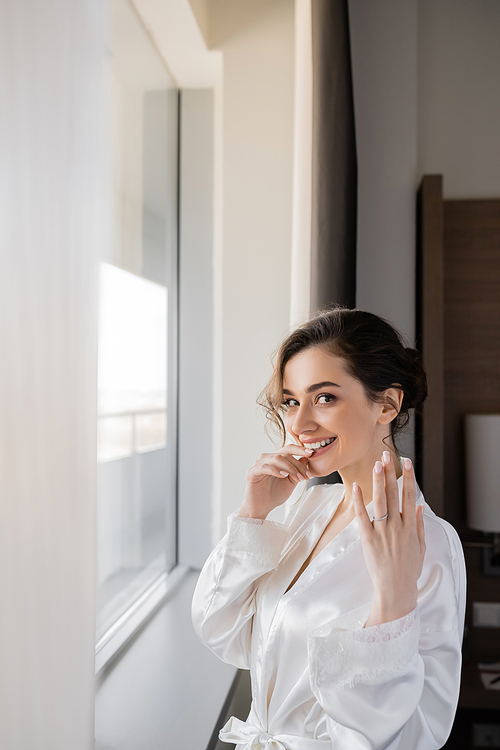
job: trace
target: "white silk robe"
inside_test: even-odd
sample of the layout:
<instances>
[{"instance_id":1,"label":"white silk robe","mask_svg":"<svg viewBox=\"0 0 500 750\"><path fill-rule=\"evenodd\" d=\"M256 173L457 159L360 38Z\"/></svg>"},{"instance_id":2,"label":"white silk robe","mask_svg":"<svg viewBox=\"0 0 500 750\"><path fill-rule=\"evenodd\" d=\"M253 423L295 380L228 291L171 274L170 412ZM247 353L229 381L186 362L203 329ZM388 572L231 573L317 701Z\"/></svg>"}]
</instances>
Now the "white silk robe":
<instances>
[{"instance_id":1,"label":"white silk robe","mask_svg":"<svg viewBox=\"0 0 500 750\"><path fill-rule=\"evenodd\" d=\"M462 545L455 529L431 510L417 485L417 503L423 503L426 550L415 609L397 620L365 628L375 591L364 559L357 517L319 552L289 591L284 593L316 544L343 496L343 484L310 486L303 498L290 509L284 523L236 517L237 510L227 517L227 533L211 553L200 574L192 601L192 621L199 638L223 661L251 672L252 704L246 722L232 716L220 732L221 741L236 743L238 750L430 750L444 746L453 725L459 694L466 591L466 571ZM366 506L370 519L374 516L371 502ZM402 476L398 481L401 510Z\"/></svg>"}]
</instances>

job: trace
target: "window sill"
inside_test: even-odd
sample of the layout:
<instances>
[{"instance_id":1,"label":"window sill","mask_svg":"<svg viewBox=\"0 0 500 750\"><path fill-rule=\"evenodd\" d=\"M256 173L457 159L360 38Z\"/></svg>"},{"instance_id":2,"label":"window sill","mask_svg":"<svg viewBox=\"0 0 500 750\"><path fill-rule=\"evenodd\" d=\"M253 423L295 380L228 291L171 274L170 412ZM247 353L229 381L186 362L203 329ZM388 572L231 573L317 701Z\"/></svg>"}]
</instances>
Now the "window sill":
<instances>
[{"instance_id":1,"label":"window sill","mask_svg":"<svg viewBox=\"0 0 500 750\"><path fill-rule=\"evenodd\" d=\"M106 666L111 664L128 645L129 641L141 627L142 623L146 624L148 620L154 613L175 590L189 571L186 566L176 566L172 572L162 574L158 579L117 621L96 644L95 672L97 676Z\"/></svg>"},{"instance_id":2,"label":"window sill","mask_svg":"<svg viewBox=\"0 0 500 750\"><path fill-rule=\"evenodd\" d=\"M139 747L146 750L169 747L180 750L191 748L203 750L207 747L237 672L236 668L219 660L196 636L191 621L191 602L199 571L191 570L157 612L133 638L117 660L101 671L96 689L95 750L135 750Z\"/></svg>"}]
</instances>

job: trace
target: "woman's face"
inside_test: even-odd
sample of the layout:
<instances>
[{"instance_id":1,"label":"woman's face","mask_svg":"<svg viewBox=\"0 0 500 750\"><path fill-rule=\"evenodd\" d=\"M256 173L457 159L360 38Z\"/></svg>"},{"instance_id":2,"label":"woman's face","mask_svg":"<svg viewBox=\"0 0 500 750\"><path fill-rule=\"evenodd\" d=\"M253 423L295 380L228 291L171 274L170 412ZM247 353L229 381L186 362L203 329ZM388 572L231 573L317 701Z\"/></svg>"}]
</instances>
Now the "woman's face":
<instances>
[{"instance_id":1,"label":"woman's face","mask_svg":"<svg viewBox=\"0 0 500 750\"><path fill-rule=\"evenodd\" d=\"M335 471L341 471L348 466L372 460L374 453L379 460L381 438L387 434L387 424L380 423L388 420L382 416L383 406L368 399L361 383L344 370L344 360L319 347L307 349L292 357L285 366L283 382L283 400L285 404L285 422L288 433L300 444L316 448L319 441L333 441L314 452L309 460L309 471L316 476L325 476Z\"/></svg>"}]
</instances>

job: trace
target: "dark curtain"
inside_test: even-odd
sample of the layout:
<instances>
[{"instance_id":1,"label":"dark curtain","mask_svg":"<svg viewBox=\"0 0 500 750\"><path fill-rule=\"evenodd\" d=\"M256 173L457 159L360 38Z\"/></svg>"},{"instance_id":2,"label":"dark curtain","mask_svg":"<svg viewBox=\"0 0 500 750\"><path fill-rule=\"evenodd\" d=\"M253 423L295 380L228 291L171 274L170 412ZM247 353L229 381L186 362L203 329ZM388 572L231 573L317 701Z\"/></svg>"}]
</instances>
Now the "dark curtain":
<instances>
[{"instance_id":1,"label":"dark curtain","mask_svg":"<svg viewBox=\"0 0 500 750\"><path fill-rule=\"evenodd\" d=\"M347 0L311 0L312 24L313 100L311 268L311 312L313 313L327 304L337 302L351 308L355 307L356 263L357 179L357 166L348 9Z\"/></svg>"},{"instance_id":2,"label":"dark curtain","mask_svg":"<svg viewBox=\"0 0 500 750\"><path fill-rule=\"evenodd\" d=\"M340 303L351 308L355 308L356 274L357 174L357 166L349 25L347 0L311 0L312 31L313 83L312 201L311 250L311 313L331 303ZM337 471L328 476L312 479L307 485L342 482Z\"/></svg>"}]
</instances>

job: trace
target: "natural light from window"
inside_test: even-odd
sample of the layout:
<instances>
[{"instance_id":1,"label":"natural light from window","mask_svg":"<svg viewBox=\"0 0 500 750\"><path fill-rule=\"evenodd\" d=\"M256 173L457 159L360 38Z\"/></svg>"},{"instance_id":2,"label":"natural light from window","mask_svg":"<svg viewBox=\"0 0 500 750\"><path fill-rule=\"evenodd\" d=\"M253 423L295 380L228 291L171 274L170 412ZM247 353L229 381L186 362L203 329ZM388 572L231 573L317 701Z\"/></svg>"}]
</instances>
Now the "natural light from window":
<instances>
[{"instance_id":1,"label":"natural light from window","mask_svg":"<svg viewBox=\"0 0 500 750\"><path fill-rule=\"evenodd\" d=\"M103 261L100 268L99 346L98 357L98 462L126 457L134 453L166 447L167 371L167 288L159 284Z\"/></svg>"}]
</instances>

